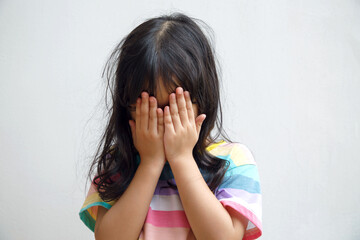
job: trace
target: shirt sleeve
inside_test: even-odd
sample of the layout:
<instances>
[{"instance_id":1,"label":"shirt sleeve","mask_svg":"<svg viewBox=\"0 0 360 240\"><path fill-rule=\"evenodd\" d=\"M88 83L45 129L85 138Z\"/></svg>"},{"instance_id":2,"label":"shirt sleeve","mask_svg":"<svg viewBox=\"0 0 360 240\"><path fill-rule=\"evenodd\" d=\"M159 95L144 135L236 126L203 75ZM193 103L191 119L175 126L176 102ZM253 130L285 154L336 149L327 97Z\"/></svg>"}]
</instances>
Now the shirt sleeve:
<instances>
[{"instance_id":1,"label":"shirt sleeve","mask_svg":"<svg viewBox=\"0 0 360 240\"><path fill-rule=\"evenodd\" d=\"M107 209L109 209L115 204L115 200L113 201L108 202L104 202L101 198L97 190L96 186L94 182L92 182L84 202L79 213L80 218L85 225L92 231L94 232L97 215L98 207L101 206Z\"/></svg>"},{"instance_id":2,"label":"shirt sleeve","mask_svg":"<svg viewBox=\"0 0 360 240\"><path fill-rule=\"evenodd\" d=\"M227 143L220 146L213 150L213 154L220 158L228 160L229 166L222 182L215 192L217 198L226 209L231 208L241 215L245 217L248 221L245 234L244 235L243 240L247 240L256 239L262 235L262 200L260 188L260 183L257 165L251 152L245 145L237 143Z\"/></svg>"}]
</instances>

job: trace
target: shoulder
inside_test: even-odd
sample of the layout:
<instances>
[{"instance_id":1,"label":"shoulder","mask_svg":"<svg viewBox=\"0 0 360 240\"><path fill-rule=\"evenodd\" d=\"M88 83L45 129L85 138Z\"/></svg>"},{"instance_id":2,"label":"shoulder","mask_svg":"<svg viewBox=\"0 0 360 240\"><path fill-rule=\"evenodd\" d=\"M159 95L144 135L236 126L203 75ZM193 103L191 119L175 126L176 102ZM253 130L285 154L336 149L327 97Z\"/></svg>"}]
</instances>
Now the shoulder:
<instances>
[{"instance_id":1,"label":"shoulder","mask_svg":"<svg viewBox=\"0 0 360 240\"><path fill-rule=\"evenodd\" d=\"M207 147L207 151L211 154L219 158L221 158L229 161L231 166L232 165L239 166L249 164L256 165L256 164L253 153L252 152L245 144L233 142L234 143L224 142L226 141L222 141L212 144Z\"/></svg>"},{"instance_id":2,"label":"shoulder","mask_svg":"<svg viewBox=\"0 0 360 240\"><path fill-rule=\"evenodd\" d=\"M220 184L214 193L216 197L220 202L229 212L233 219L236 217L247 226L245 230L245 234L243 239L254 239L262 235L262 199L259 172L251 150L244 144L240 143L228 143L224 141L208 149L210 153L219 158L226 160L229 165Z\"/></svg>"},{"instance_id":3,"label":"shoulder","mask_svg":"<svg viewBox=\"0 0 360 240\"><path fill-rule=\"evenodd\" d=\"M221 184L220 183L219 189L231 188L234 189L240 189L244 191L257 194L261 193L260 186L260 180L257 163L256 163L253 155L249 148L245 144L239 143L230 143L224 142L218 145L209 151L214 155L219 158L226 160L228 166Z\"/></svg>"}]
</instances>

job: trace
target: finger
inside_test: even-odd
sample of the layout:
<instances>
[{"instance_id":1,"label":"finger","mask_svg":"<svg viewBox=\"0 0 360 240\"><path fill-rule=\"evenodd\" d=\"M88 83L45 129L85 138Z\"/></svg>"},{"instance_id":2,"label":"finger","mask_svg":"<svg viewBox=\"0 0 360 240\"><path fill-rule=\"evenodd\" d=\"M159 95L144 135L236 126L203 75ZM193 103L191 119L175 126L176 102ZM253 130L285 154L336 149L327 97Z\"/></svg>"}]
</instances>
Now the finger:
<instances>
[{"instance_id":1,"label":"finger","mask_svg":"<svg viewBox=\"0 0 360 240\"><path fill-rule=\"evenodd\" d=\"M157 107L157 102L155 98L154 97L150 97L149 100L150 104L149 115L149 128L150 132L154 133L155 135L157 132L157 115L156 111Z\"/></svg>"},{"instance_id":2,"label":"finger","mask_svg":"<svg viewBox=\"0 0 360 240\"><path fill-rule=\"evenodd\" d=\"M164 133L164 114L162 109L160 108L158 108L157 111L158 129L157 127L158 131L158 134L163 135Z\"/></svg>"},{"instance_id":3,"label":"finger","mask_svg":"<svg viewBox=\"0 0 360 240\"><path fill-rule=\"evenodd\" d=\"M202 114L198 116L195 121L196 129L198 135L199 135L201 128L202 125L206 117L206 115L204 114Z\"/></svg>"},{"instance_id":4,"label":"finger","mask_svg":"<svg viewBox=\"0 0 360 240\"><path fill-rule=\"evenodd\" d=\"M178 131L182 126L178 111L177 103L176 101L176 97L175 93L171 93L169 97L170 109L171 116L175 131Z\"/></svg>"},{"instance_id":5,"label":"finger","mask_svg":"<svg viewBox=\"0 0 360 240\"><path fill-rule=\"evenodd\" d=\"M180 87L179 86L176 90L177 104L179 114L181 122L183 126L189 122L186 105L183 89Z\"/></svg>"},{"instance_id":6,"label":"finger","mask_svg":"<svg viewBox=\"0 0 360 240\"><path fill-rule=\"evenodd\" d=\"M190 96L190 93L187 91L184 92L184 93L186 105L187 112L188 118L190 122L194 122L195 118L194 120L194 113L192 104Z\"/></svg>"},{"instance_id":7,"label":"finger","mask_svg":"<svg viewBox=\"0 0 360 240\"><path fill-rule=\"evenodd\" d=\"M166 132L170 131L168 132L174 133L175 131L173 124L169 106L166 106L164 109L164 131Z\"/></svg>"},{"instance_id":8,"label":"finger","mask_svg":"<svg viewBox=\"0 0 360 240\"><path fill-rule=\"evenodd\" d=\"M141 122L141 108L140 110L141 102L141 98L138 98L136 102L136 111L135 120L137 124L136 125L136 131L139 131L140 130Z\"/></svg>"},{"instance_id":9,"label":"finger","mask_svg":"<svg viewBox=\"0 0 360 240\"><path fill-rule=\"evenodd\" d=\"M142 95L141 106L141 129L144 130L148 130L148 126L149 112L149 101L148 103L149 97L147 92L142 92L141 97Z\"/></svg>"}]
</instances>

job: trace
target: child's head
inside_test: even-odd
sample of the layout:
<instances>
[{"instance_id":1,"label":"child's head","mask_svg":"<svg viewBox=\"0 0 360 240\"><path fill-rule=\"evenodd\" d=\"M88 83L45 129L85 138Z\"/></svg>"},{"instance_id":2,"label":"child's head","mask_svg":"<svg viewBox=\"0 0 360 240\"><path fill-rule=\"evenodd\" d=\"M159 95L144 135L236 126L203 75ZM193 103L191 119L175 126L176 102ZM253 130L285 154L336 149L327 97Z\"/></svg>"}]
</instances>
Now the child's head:
<instances>
[{"instance_id":1,"label":"child's head","mask_svg":"<svg viewBox=\"0 0 360 240\"><path fill-rule=\"evenodd\" d=\"M119 43L111 57L116 57L114 66L116 70L114 78L113 114L118 123L128 129L128 120L132 117L136 100L140 95L142 91L146 91L157 98L158 107L168 106L168 95L175 91L176 87L180 86L185 90L189 91L197 114L206 114L206 119L202 126L199 142L204 143L206 139L210 137L210 132L216 123L218 110L220 108L219 83L213 51L209 41L195 21L185 15L177 13L169 16L163 16L150 19L139 25Z\"/></svg>"},{"instance_id":2,"label":"child's head","mask_svg":"<svg viewBox=\"0 0 360 240\"><path fill-rule=\"evenodd\" d=\"M222 120L219 90L219 81L215 62L214 53L209 41L195 21L185 15L176 13L169 16L165 16L149 19L137 27L119 43L111 55L103 71L107 71L108 88L111 92L111 100L110 119L100 142L96 156L90 168L89 177L90 179L93 167L97 166L97 178L101 181L96 185L102 199L113 200L120 196L129 184L136 169L135 158L135 149L129 124L129 119L133 117L134 104L142 91L146 91L157 98L158 107L168 106L168 95L173 92L179 86L190 92L196 116L200 114L206 114L206 118L202 125L198 141L193 150L194 158L200 168L207 170L209 174L207 180L210 189L214 191L221 181L226 171L226 161L211 155L204 149L221 134L225 139L229 140L222 130ZM116 173L120 173L121 179L117 179L115 184L108 184ZM216 124L218 132L213 138L210 133ZM107 158L109 152L112 157Z\"/></svg>"}]
</instances>

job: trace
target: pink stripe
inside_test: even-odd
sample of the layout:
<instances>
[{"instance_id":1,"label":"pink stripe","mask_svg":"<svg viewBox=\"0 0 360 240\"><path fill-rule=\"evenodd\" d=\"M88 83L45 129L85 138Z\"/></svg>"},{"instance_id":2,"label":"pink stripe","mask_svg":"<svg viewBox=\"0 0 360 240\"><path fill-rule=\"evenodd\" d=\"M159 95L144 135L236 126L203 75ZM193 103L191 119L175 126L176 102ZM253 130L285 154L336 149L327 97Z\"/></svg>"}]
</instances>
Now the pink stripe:
<instances>
[{"instance_id":1,"label":"pink stripe","mask_svg":"<svg viewBox=\"0 0 360 240\"><path fill-rule=\"evenodd\" d=\"M244 237L243 240L253 240L259 238L262 234L262 232L257 229L259 228L251 228L253 229L248 229L246 232Z\"/></svg>"},{"instance_id":2,"label":"pink stripe","mask_svg":"<svg viewBox=\"0 0 360 240\"><path fill-rule=\"evenodd\" d=\"M220 201L225 208L227 207L231 207L232 208L241 214L249 219L256 227L256 228L246 230L243 240L250 240L255 239L262 235L262 224L261 222L255 214L248 209L241 205L232 201L220 200Z\"/></svg>"},{"instance_id":3,"label":"pink stripe","mask_svg":"<svg viewBox=\"0 0 360 240\"><path fill-rule=\"evenodd\" d=\"M146 222L158 227L181 227L190 228L190 224L189 224L184 211L164 211L152 210L150 206L145 222Z\"/></svg>"},{"instance_id":4,"label":"pink stripe","mask_svg":"<svg viewBox=\"0 0 360 240\"><path fill-rule=\"evenodd\" d=\"M97 190L97 185L95 184L98 184L100 180L101 179L96 179L95 181L95 176L92 181L87 196L88 197L94 193L97 192L95 193L99 192ZM113 181L116 181L119 177L120 179L120 174L118 173L110 177Z\"/></svg>"},{"instance_id":5,"label":"pink stripe","mask_svg":"<svg viewBox=\"0 0 360 240\"><path fill-rule=\"evenodd\" d=\"M115 174L110 177L112 181L115 181L120 178L120 173L117 173ZM100 180L98 177L95 181L95 178L99 175L95 176L92 182L92 184L96 183L97 184Z\"/></svg>"}]
</instances>

